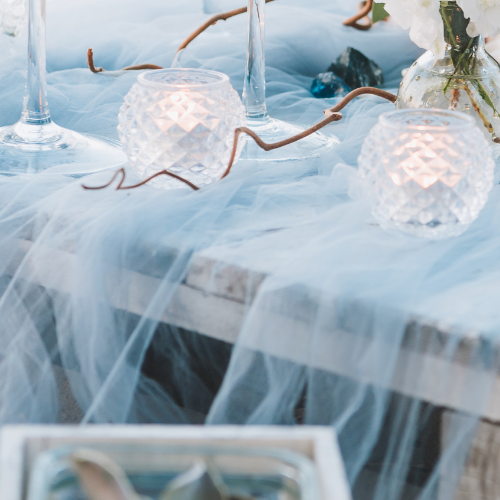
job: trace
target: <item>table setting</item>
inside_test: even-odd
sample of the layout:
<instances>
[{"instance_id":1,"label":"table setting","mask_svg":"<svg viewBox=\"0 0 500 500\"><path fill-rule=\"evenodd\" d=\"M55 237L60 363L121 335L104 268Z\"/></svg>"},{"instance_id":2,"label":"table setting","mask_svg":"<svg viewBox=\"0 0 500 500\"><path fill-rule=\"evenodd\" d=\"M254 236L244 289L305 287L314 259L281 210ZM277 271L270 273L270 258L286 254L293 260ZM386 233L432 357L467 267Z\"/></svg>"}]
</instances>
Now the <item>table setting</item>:
<instances>
[{"instance_id":1,"label":"table setting","mask_svg":"<svg viewBox=\"0 0 500 500\"><path fill-rule=\"evenodd\" d=\"M151 424L179 425L196 433L211 432L266 426L283 433L325 427L339 442L333 451L339 500L431 500L494 499L498 488L496 458L500 416L499 354L500 300L498 127L500 6L495 2L388 0L384 3L331 0L250 0L247 6L235 0L86 0L2 0L0 12L0 322L0 422L6 437L12 424L41 430L46 424L66 439L77 439L80 431L105 437L106 427L121 424L116 440L141 434ZM18 458L16 473L0 473L0 484L13 476L9 500L43 499L20 485L26 459ZM261 498L327 498L324 493L303 493L301 488ZM0 438L0 469L19 444ZM304 447L306 457L321 464L320 484L328 476L326 463ZM41 470L55 455L36 466L32 454L27 471ZM213 498L233 498L221 487ZM178 498L171 486L163 498Z\"/></svg>"}]
</instances>

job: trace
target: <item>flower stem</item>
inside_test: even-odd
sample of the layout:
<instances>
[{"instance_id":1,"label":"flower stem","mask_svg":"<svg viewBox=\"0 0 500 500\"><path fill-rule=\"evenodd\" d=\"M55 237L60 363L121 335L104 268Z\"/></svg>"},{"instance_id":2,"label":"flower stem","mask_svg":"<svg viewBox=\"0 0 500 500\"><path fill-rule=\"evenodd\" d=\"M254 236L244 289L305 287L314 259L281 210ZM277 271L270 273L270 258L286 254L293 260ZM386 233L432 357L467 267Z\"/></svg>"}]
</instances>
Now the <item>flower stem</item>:
<instances>
[{"instance_id":1,"label":"flower stem","mask_svg":"<svg viewBox=\"0 0 500 500\"><path fill-rule=\"evenodd\" d=\"M448 79L448 80L443 90L443 93L447 94L446 93L451 82L453 78L457 73L461 63L467 52L471 47L473 42L473 38L471 38L467 47L466 51L461 53L461 54L454 72Z\"/></svg>"},{"instance_id":2,"label":"flower stem","mask_svg":"<svg viewBox=\"0 0 500 500\"><path fill-rule=\"evenodd\" d=\"M449 76L443 90L443 94L446 94L451 84L452 80L459 80L462 84L467 93L476 112L479 112L479 107L472 97L472 94L468 86L468 79L470 81L486 104L492 109L495 114L498 114L493 101L488 93L480 81L472 75L472 70L471 66L475 63L477 56L477 45L474 49L473 45L477 43L478 37L471 37L466 33L466 29L470 21L464 17L463 13L455 3L447 3L441 2L440 7L441 16L443 20L445 31L445 40L451 46L450 53L454 69L453 75ZM492 126L489 122L485 122L486 118L482 112L480 115L481 119L490 132L492 132ZM457 78L460 74L469 78ZM467 46L463 46L467 40Z\"/></svg>"}]
</instances>

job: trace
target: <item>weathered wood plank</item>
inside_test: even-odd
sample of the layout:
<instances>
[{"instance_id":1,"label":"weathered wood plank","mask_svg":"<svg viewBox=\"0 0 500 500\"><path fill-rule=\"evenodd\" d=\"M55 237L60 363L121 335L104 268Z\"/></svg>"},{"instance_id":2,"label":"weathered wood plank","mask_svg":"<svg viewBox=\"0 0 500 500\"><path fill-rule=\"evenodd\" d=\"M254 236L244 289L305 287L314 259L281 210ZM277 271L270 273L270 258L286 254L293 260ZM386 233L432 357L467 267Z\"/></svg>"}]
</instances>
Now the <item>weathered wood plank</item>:
<instances>
[{"instance_id":1,"label":"weathered wood plank","mask_svg":"<svg viewBox=\"0 0 500 500\"><path fill-rule=\"evenodd\" d=\"M115 308L234 344L242 329L246 309L253 301L258 290L266 275L262 268L256 271L242 268L232 263L226 265L210 257L208 252L202 252L193 258L191 266L183 283L171 289L167 283L157 277L131 270L110 270L107 285L108 294L107 298ZM377 373L365 374L366 382L379 384L408 396L418 398L433 404L468 412L478 410L462 398L466 383L474 378L479 384L488 382L491 378L481 365L469 366L470 355L482 340L478 332L471 332L461 337L451 363L446 348L448 336L452 335L444 325L427 321L421 318L414 318L407 327L400 352L394 366L394 376L389 380L377 379ZM321 331L322 344L314 356L310 356L312 335L310 330L311 318L315 314L316 294L312 291L304 302L294 304L285 310L271 306L266 315L266 321L276 325L272 339L257 335L247 336L239 340L249 347L280 358L350 377L363 377L347 362L354 349L359 349L363 340L344 331ZM82 293L74 282L75 254L50 249L47 253L47 266L43 265L38 248L36 266L30 259L31 241L19 239L19 256L6 273L59 293L68 294ZM494 383L490 404L481 411L485 418L500 420L500 378ZM172 294L167 311L154 307L155 297L160 297L159 304L165 303L166 294ZM50 272L52 262L57 262L59 273ZM332 363L331 352L337 352L335 363ZM294 291L285 289L281 293L287 294ZM259 332L259 325L255 325L255 331ZM394 347L388 344L388 352Z\"/></svg>"},{"instance_id":2,"label":"weathered wood plank","mask_svg":"<svg viewBox=\"0 0 500 500\"><path fill-rule=\"evenodd\" d=\"M459 483L454 500L498 500L500 496L500 423L488 421L481 421L478 425L476 434L465 467L464 471ZM449 439L449 434L453 432L452 419L466 418L450 411L443 413L442 435L443 447L445 447ZM445 470L441 479L440 499L448 499L448 488L446 472Z\"/></svg>"}]
</instances>

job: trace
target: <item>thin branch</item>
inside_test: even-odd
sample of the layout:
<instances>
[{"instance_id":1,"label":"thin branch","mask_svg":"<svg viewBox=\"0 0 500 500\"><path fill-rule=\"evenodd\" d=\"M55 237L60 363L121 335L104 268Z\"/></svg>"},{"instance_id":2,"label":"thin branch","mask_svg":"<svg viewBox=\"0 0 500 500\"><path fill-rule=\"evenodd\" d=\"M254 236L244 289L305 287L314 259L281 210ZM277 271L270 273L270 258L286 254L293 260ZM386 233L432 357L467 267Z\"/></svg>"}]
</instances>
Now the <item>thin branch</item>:
<instances>
[{"instance_id":1,"label":"thin branch","mask_svg":"<svg viewBox=\"0 0 500 500\"><path fill-rule=\"evenodd\" d=\"M219 21L225 21L229 19L238 15L246 13L249 7L243 7L238 9L224 13L217 14L212 17L196 30L189 36L184 41L177 50L177 52L184 49L196 38L205 31L211 26L216 24ZM269 3L275 0L265 0L265 3Z\"/></svg>"},{"instance_id":2,"label":"thin branch","mask_svg":"<svg viewBox=\"0 0 500 500\"><path fill-rule=\"evenodd\" d=\"M362 9L358 12L358 14L344 21L343 25L355 28L356 29L364 31L371 29L372 23L369 18L367 24L362 24L357 22L359 21L368 16L368 15L372 10L373 4L373 0L366 0L365 4Z\"/></svg>"},{"instance_id":3,"label":"thin branch","mask_svg":"<svg viewBox=\"0 0 500 500\"><path fill-rule=\"evenodd\" d=\"M93 55L93 49L89 48L87 52L87 63L89 68L92 73L99 73L105 71L102 67L95 67Z\"/></svg>"},{"instance_id":4,"label":"thin branch","mask_svg":"<svg viewBox=\"0 0 500 500\"><path fill-rule=\"evenodd\" d=\"M228 166L221 179L225 178L230 172L234 163L237 151L238 143L238 139L241 133L249 135L257 144L260 148L266 151L277 149L296 142L318 131L333 122L340 121L343 116L340 111L355 98L361 95L372 94L386 99L394 103L396 99L395 95L377 88L369 87L363 87L350 92L338 104L331 108L324 111L325 119L324 119L312 127L303 131L303 132L292 137L273 144L267 144L253 131L245 127L236 128L234 139L232 152Z\"/></svg>"},{"instance_id":5,"label":"thin branch","mask_svg":"<svg viewBox=\"0 0 500 500\"><path fill-rule=\"evenodd\" d=\"M191 188L196 191L200 189L200 188L189 181L167 170L162 171L158 172L146 179L134 185L123 187L121 182L117 188L117 190L122 190L133 189L144 185L148 182L157 177L162 175L166 175L178 180L185 184Z\"/></svg>"},{"instance_id":6,"label":"thin branch","mask_svg":"<svg viewBox=\"0 0 500 500\"><path fill-rule=\"evenodd\" d=\"M134 185L122 187L126 177L126 172L124 168L120 168L120 169L116 171L111 180L106 184L102 186L93 187L84 185L82 185L83 189L88 190L100 190L108 187L114 182L117 177L121 174L121 179L118 184L115 190L124 190L133 189L141 186L145 184L155 178L161 175L166 175L178 180L184 183L196 191L200 189L200 188L189 181L177 175L166 170L161 171L156 173L148 178Z\"/></svg>"},{"instance_id":7,"label":"thin branch","mask_svg":"<svg viewBox=\"0 0 500 500\"><path fill-rule=\"evenodd\" d=\"M212 17L186 38L176 51L176 53L185 48L196 38L205 31L211 26L222 20L225 21L230 18L247 12L247 7L243 7L235 10L224 13L218 14ZM265 0L268 1L274 1L272 0Z\"/></svg>"},{"instance_id":8,"label":"thin branch","mask_svg":"<svg viewBox=\"0 0 500 500\"><path fill-rule=\"evenodd\" d=\"M324 112L328 117L328 113L335 113L340 111L355 98L361 95L374 95L385 99L393 103L397 100L397 96L391 93L378 88L372 87L362 87L352 91L345 96L338 104L331 108L324 111Z\"/></svg>"},{"instance_id":9,"label":"thin branch","mask_svg":"<svg viewBox=\"0 0 500 500\"><path fill-rule=\"evenodd\" d=\"M100 67L96 67L94 63L93 49L89 48L87 52L87 60L88 66L91 72L98 73L108 71ZM141 64L143 65L131 66L123 68L121 70L135 70L156 69L164 69L161 67L156 65L150 64Z\"/></svg>"},{"instance_id":10,"label":"thin branch","mask_svg":"<svg viewBox=\"0 0 500 500\"><path fill-rule=\"evenodd\" d=\"M225 21L238 15L246 13L248 9L246 6L235 10L224 13L221 13L213 16L184 40L177 50L176 53L184 49L195 39L211 26L222 20ZM87 63L91 72L96 73L105 72L106 70L101 67L96 67L94 63L93 53L93 49L89 48L87 52ZM159 69L163 69L162 67L151 64L143 64L139 65L131 66L120 69L121 71L125 70L129 71L134 70L144 70L148 69L152 70ZM267 4L276 0L266 0Z\"/></svg>"},{"instance_id":11,"label":"thin branch","mask_svg":"<svg viewBox=\"0 0 500 500\"><path fill-rule=\"evenodd\" d=\"M372 87L362 87L351 92L346 96L335 106L324 111L325 118L317 124L290 138L271 144L266 143L254 132L246 127L240 127L235 130L234 134L233 147L228 165L220 180L224 179L230 172L233 166L237 153L239 136L243 133L251 137L262 150L269 151L283 147L296 142L318 131L333 122L340 121L343 116L340 111L355 98L361 95L371 94L388 100L393 103L397 100L394 94ZM200 188L183 178L166 170L161 171L135 185L122 187L126 174L124 168L120 168L113 176L111 180L105 185L97 187L81 186L85 189L90 190L96 190L103 189L110 186L121 173L122 177L115 190L133 189L144 185L153 179L161 175L167 175L185 183L194 190L199 190Z\"/></svg>"},{"instance_id":12,"label":"thin branch","mask_svg":"<svg viewBox=\"0 0 500 500\"><path fill-rule=\"evenodd\" d=\"M227 168L221 177L221 179L225 178L230 172L234 164L238 147L238 142L239 136L243 133L251 137L259 147L265 151L271 151L288 145L296 142L316 132L332 122L339 121L343 118L341 113L329 113L324 119L312 127L292 137L276 143L266 143L252 130L246 127L240 127L235 129L234 136L233 147L229 163Z\"/></svg>"},{"instance_id":13,"label":"thin branch","mask_svg":"<svg viewBox=\"0 0 500 500\"><path fill-rule=\"evenodd\" d=\"M102 186L97 187L93 187L84 185L82 185L83 189L90 190L98 190L103 189L110 186L118 176L120 173L122 176L122 178L118 185L117 189L119 189L121 186L125 178L125 170L124 168L120 168L120 169L116 171L110 181L106 184Z\"/></svg>"},{"instance_id":14,"label":"thin branch","mask_svg":"<svg viewBox=\"0 0 500 500\"><path fill-rule=\"evenodd\" d=\"M122 70L132 71L135 70L148 70L146 69L153 70L157 70L162 69L164 68L153 64L142 64L140 65L135 65L122 68Z\"/></svg>"}]
</instances>

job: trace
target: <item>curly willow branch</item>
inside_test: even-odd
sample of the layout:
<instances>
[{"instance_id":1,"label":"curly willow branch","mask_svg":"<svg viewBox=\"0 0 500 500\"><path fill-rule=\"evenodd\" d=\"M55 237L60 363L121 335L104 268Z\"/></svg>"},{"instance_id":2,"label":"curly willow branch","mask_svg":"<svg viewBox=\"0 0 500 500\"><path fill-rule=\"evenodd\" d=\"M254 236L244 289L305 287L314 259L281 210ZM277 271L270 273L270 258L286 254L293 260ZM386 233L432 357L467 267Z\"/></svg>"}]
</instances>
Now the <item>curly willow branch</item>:
<instances>
[{"instance_id":1,"label":"curly willow branch","mask_svg":"<svg viewBox=\"0 0 500 500\"><path fill-rule=\"evenodd\" d=\"M96 67L94 63L93 49L89 48L87 52L87 63L89 68L91 72L96 73L106 72L106 70L101 67ZM161 67L156 65L150 64L141 64L143 65L129 66L121 69L128 71L133 70L160 69L164 69Z\"/></svg>"},{"instance_id":2,"label":"curly willow branch","mask_svg":"<svg viewBox=\"0 0 500 500\"><path fill-rule=\"evenodd\" d=\"M343 116L340 112L343 108L355 98L361 95L368 94L376 95L394 103L396 99L395 95L377 88L367 87L362 87L351 92L345 97L335 106L324 111L325 117L322 121L298 134L282 141L270 144L266 143L254 132L246 127L235 128L233 146L228 165L220 180L228 176L234 164L238 147L238 141L241 134L245 134L251 137L262 150L267 151L274 150L296 142L318 131L333 122L340 121ZM163 170L144 180L137 184L123 187L126 175L124 168L120 168L113 176L109 182L105 185L96 187L82 186L84 189L93 190L98 190L106 188L110 186L120 174L122 176L115 190L133 189L143 185L155 178L161 175L167 175L176 179L186 184L194 190L199 190L200 188L183 178L166 170Z\"/></svg>"},{"instance_id":3,"label":"curly willow branch","mask_svg":"<svg viewBox=\"0 0 500 500\"><path fill-rule=\"evenodd\" d=\"M241 8L224 13L217 14L208 19L208 20L190 35L187 37L179 47L176 52L177 53L184 49L194 40L211 26L216 24L219 21L225 21L231 18L247 12L248 7L243 7ZM93 53L93 49L89 48L87 52L87 63L91 72L98 73L108 71L100 67L96 67L94 63ZM162 67L150 64L140 64L142 65L130 66L121 69L120 71L127 70L127 71L134 70L157 69L163 69ZM276 0L266 0L267 4Z\"/></svg>"},{"instance_id":4,"label":"curly willow branch","mask_svg":"<svg viewBox=\"0 0 500 500\"><path fill-rule=\"evenodd\" d=\"M190 187L195 191L200 189L199 187L193 184L187 180L181 177L166 170L161 171L156 173L145 180L141 182L134 185L122 187L126 177L126 173L124 168L119 168L121 169L117 170L111 179L108 183L102 186L94 187L82 185L83 188L87 190L98 190L103 189L109 187L120 174L122 176L115 190L124 190L133 189L141 186L145 184L155 178L161 175L166 175L178 180L184 183Z\"/></svg>"},{"instance_id":5,"label":"curly willow branch","mask_svg":"<svg viewBox=\"0 0 500 500\"><path fill-rule=\"evenodd\" d=\"M343 25L355 28L356 29L364 31L371 29L372 25L371 19L367 24L358 23L360 20L368 16L368 15L372 10L373 4L373 0L366 0L363 7L360 10L358 14L344 21Z\"/></svg>"},{"instance_id":6,"label":"curly willow branch","mask_svg":"<svg viewBox=\"0 0 500 500\"><path fill-rule=\"evenodd\" d=\"M225 21L229 19L238 15L246 13L249 7L243 7L238 9L224 13L218 14L214 16L208 20L188 37L186 39L179 47L177 50L177 52L184 49L196 38L205 31L211 26L222 20ZM269 3L276 0L266 0L265 3Z\"/></svg>"}]
</instances>

